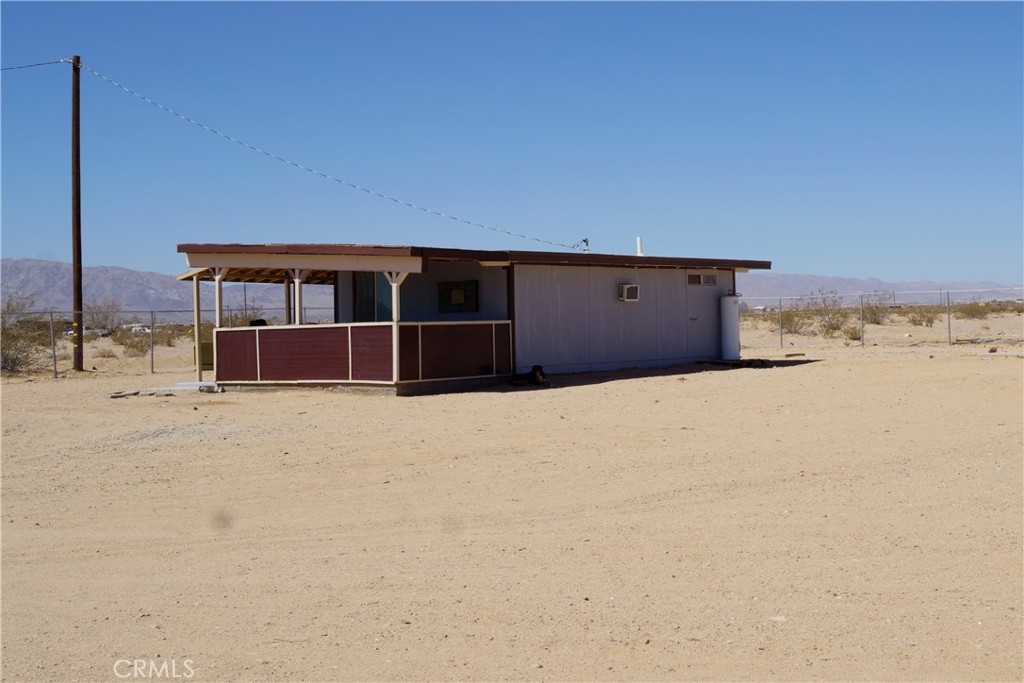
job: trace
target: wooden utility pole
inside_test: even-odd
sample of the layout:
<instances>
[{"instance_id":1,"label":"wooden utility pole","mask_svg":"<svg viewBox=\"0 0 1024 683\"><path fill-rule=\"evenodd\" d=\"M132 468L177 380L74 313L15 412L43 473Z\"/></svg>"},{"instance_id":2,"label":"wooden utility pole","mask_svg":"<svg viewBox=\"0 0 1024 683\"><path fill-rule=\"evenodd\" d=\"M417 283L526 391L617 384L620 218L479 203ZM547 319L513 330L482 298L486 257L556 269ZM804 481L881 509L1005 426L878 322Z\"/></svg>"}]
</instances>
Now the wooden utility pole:
<instances>
[{"instance_id":1,"label":"wooden utility pole","mask_svg":"<svg viewBox=\"0 0 1024 683\"><path fill-rule=\"evenodd\" d=\"M72 233L73 285L74 353L73 355L74 371L84 371L84 349L82 272L81 223L80 134L80 56L76 55L71 58L72 71L71 172L71 211Z\"/></svg>"}]
</instances>

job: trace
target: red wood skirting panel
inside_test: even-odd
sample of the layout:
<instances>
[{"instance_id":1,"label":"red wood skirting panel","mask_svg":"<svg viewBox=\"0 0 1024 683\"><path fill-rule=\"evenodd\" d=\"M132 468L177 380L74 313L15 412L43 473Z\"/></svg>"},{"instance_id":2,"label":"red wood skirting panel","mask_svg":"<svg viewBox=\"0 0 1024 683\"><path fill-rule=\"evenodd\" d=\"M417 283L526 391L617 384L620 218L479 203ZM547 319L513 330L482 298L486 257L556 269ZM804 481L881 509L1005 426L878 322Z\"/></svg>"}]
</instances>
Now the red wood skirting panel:
<instances>
[{"instance_id":1,"label":"red wood skirting panel","mask_svg":"<svg viewBox=\"0 0 1024 683\"><path fill-rule=\"evenodd\" d=\"M433 379L490 375L493 371L492 325L423 325L422 330L422 379Z\"/></svg>"},{"instance_id":2,"label":"red wood skirting panel","mask_svg":"<svg viewBox=\"0 0 1024 683\"><path fill-rule=\"evenodd\" d=\"M218 332L216 336L216 370L215 377L216 381L257 381L257 360L256 329L242 331L236 331L225 333Z\"/></svg>"},{"instance_id":3,"label":"red wood skirting panel","mask_svg":"<svg viewBox=\"0 0 1024 683\"><path fill-rule=\"evenodd\" d=\"M392 327L363 327L353 326L351 330L352 340L352 381L392 381Z\"/></svg>"},{"instance_id":4,"label":"red wood skirting panel","mask_svg":"<svg viewBox=\"0 0 1024 683\"><path fill-rule=\"evenodd\" d=\"M399 353L400 381L419 380L419 326L399 326Z\"/></svg>"},{"instance_id":5,"label":"red wood skirting panel","mask_svg":"<svg viewBox=\"0 0 1024 683\"><path fill-rule=\"evenodd\" d=\"M495 373L501 375L512 373L511 360L511 327L510 323L504 323L494 325L495 335L495 350L496 366Z\"/></svg>"},{"instance_id":6,"label":"red wood skirting panel","mask_svg":"<svg viewBox=\"0 0 1024 683\"><path fill-rule=\"evenodd\" d=\"M348 380L348 330L344 328L311 326L304 328L259 328L260 379L264 381L326 380Z\"/></svg>"}]
</instances>

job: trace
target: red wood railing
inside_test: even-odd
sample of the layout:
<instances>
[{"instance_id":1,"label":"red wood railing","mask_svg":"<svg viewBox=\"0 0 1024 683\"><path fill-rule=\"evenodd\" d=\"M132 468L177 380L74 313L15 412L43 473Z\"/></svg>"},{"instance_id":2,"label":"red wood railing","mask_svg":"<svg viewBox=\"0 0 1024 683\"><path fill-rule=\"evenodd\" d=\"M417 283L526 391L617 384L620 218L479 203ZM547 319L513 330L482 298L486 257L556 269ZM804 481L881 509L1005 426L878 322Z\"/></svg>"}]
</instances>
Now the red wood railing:
<instances>
[{"instance_id":1,"label":"red wood railing","mask_svg":"<svg viewBox=\"0 0 1024 683\"><path fill-rule=\"evenodd\" d=\"M349 324L228 328L215 330L215 379L219 382L257 383L265 382L394 383L393 323L353 323ZM509 321L399 323L398 381L405 382L507 375L512 373L511 325Z\"/></svg>"}]
</instances>

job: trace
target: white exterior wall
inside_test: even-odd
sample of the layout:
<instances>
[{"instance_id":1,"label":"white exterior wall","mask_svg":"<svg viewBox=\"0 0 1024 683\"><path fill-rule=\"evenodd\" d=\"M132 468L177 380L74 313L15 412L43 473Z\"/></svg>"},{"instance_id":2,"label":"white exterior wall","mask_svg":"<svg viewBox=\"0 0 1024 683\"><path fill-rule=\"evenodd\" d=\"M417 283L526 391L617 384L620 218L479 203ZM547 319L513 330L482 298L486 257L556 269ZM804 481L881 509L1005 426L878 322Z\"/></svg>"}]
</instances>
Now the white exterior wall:
<instances>
[{"instance_id":1,"label":"white exterior wall","mask_svg":"<svg viewBox=\"0 0 1024 683\"><path fill-rule=\"evenodd\" d=\"M721 352L720 299L734 285L732 271L612 268L532 265L516 265L514 271L516 372L527 372L533 364L541 365L549 372L573 372L635 367L657 367L719 357ZM639 284L639 302L622 302L617 299L619 283ZM687 286L687 274L717 274L717 285Z\"/></svg>"}]
</instances>

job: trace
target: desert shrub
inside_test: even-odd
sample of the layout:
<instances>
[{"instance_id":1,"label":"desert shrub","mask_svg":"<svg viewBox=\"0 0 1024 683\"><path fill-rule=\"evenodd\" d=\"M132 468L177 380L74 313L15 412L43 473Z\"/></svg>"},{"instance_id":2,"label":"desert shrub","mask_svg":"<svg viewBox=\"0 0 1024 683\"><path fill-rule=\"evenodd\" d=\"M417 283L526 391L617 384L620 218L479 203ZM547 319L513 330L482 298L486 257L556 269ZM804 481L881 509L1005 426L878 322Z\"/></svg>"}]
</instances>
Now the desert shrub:
<instances>
[{"instance_id":1,"label":"desert shrub","mask_svg":"<svg viewBox=\"0 0 1024 683\"><path fill-rule=\"evenodd\" d=\"M182 336L176 328L172 327L165 327L154 330L153 335L153 341L155 345L174 347L176 340Z\"/></svg>"},{"instance_id":2,"label":"desert shrub","mask_svg":"<svg viewBox=\"0 0 1024 683\"><path fill-rule=\"evenodd\" d=\"M44 353L51 346L50 323L47 317L30 311L34 304L32 297L11 295L4 302L0 310L0 371L5 374L16 374L38 369L42 364Z\"/></svg>"},{"instance_id":3,"label":"desert shrub","mask_svg":"<svg viewBox=\"0 0 1024 683\"><path fill-rule=\"evenodd\" d=\"M175 324L160 325L154 329L154 344L163 346L174 347L178 339L186 339L191 341L193 336L193 327L189 324Z\"/></svg>"},{"instance_id":4,"label":"desert shrub","mask_svg":"<svg viewBox=\"0 0 1024 683\"><path fill-rule=\"evenodd\" d=\"M940 314L940 308L933 306L916 306L907 313L907 321L914 326L921 326L932 327Z\"/></svg>"},{"instance_id":5,"label":"desert shrub","mask_svg":"<svg viewBox=\"0 0 1024 683\"><path fill-rule=\"evenodd\" d=\"M989 311L988 307L985 303L979 302L969 302L953 305L954 316L960 319L984 319L988 317Z\"/></svg>"},{"instance_id":6,"label":"desert shrub","mask_svg":"<svg viewBox=\"0 0 1024 683\"><path fill-rule=\"evenodd\" d=\"M781 312L773 312L765 317L771 321L771 330L777 332L781 323L782 332L786 334L808 334L812 325L812 321L806 309L798 305L793 305L789 307L782 307Z\"/></svg>"},{"instance_id":7,"label":"desert shrub","mask_svg":"<svg viewBox=\"0 0 1024 683\"><path fill-rule=\"evenodd\" d=\"M860 324L851 324L844 327L843 326L842 333L845 338L850 341L860 341L862 337Z\"/></svg>"},{"instance_id":8,"label":"desert shrub","mask_svg":"<svg viewBox=\"0 0 1024 683\"><path fill-rule=\"evenodd\" d=\"M107 348L102 348L96 350L93 355L97 358L118 358L116 353L113 349Z\"/></svg>"},{"instance_id":9,"label":"desert shrub","mask_svg":"<svg viewBox=\"0 0 1024 683\"><path fill-rule=\"evenodd\" d=\"M882 325L889 319L890 311L890 306L895 297L890 293L882 292L865 297L863 301L863 308L864 322L868 324Z\"/></svg>"},{"instance_id":10,"label":"desert shrub","mask_svg":"<svg viewBox=\"0 0 1024 683\"><path fill-rule=\"evenodd\" d=\"M1006 313L1015 313L1017 314L1024 313L1024 302L1012 301L1007 301L995 301L989 302L988 307L989 312L993 314Z\"/></svg>"},{"instance_id":11,"label":"desert shrub","mask_svg":"<svg viewBox=\"0 0 1024 683\"><path fill-rule=\"evenodd\" d=\"M811 316L816 322L819 333L825 337L831 337L842 330L849 318L849 310L843 306L842 298L834 290L819 290L818 295L812 300L807 309Z\"/></svg>"},{"instance_id":12,"label":"desert shrub","mask_svg":"<svg viewBox=\"0 0 1024 683\"><path fill-rule=\"evenodd\" d=\"M125 357L136 357L148 354L150 351L150 333L133 334L130 330L123 328L119 328L110 336L113 342L123 347Z\"/></svg>"}]
</instances>

